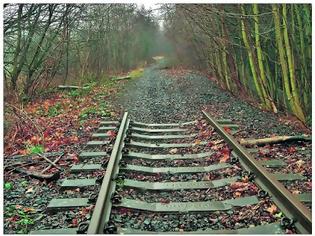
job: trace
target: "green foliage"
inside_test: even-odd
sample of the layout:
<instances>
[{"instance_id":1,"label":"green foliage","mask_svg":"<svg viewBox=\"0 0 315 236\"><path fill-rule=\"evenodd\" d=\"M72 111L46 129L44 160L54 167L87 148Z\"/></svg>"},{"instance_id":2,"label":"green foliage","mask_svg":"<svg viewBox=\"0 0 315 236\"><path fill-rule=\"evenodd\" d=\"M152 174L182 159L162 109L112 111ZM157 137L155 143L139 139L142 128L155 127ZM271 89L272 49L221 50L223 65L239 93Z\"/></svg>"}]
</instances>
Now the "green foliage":
<instances>
[{"instance_id":1,"label":"green foliage","mask_svg":"<svg viewBox=\"0 0 315 236\"><path fill-rule=\"evenodd\" d=\"M90 107L83 110L82 111L79 116L80 121L81 120L85 120L94 116L97 116L106 117L110 116L110 114L106 109L106 103L101 103L97 106L99 107Z\"/></svg>"},{"instance_id":2,"label":"green foliage","mask_svg":"<svg viewBox=\"0 0 315 236\"><path fill-rule=\"evenodd\" d=\"M72 98L76 98L80 97L85 96L91 92L93 88L96 84L96 82L89 82L84 84L83 83L83 88L79 89L71 90L68 92L68 96Z\"/></svg>"},{"instance_id":3,"label":"green foliage","mask_svg":"<svg viewBox=\"0 0 315 236\"><path fill-rule=\"evenodd\" d=\"M40 154L44 152L44 147L41 145L34 145L36 146L30 145L32 146L28 146L27 151L29 154Z\"/></svg>"},{"instance_id":4,"label":"green foliage","mask_svg":"<svg viewBox=\"0 0 315 236\"><path fill-rule=\"evenodd\" d=\"M124 179L117 179L116 182L117 187L120 188L124 186Z\"/></svg>"},{"instance_id":5,"label":"green foliage","mask_svg":"<svg viewBox=\"0 0 315 236\"><path fill-rule=\"evenodd\" d=\"M273 215L277 218L282 218L284 216L283 212L280 212Z\"/></svg>"},{"instance_id":6,"label":"green foliage","mask_svg":"<svg viewBox=\"0 0 315 236\"><path fill-rule=\"evenodd\" d=\"M4 189L7 190L9 190L13 188L13 184L9 182L6 182L4 185Z\"/></svg>"},{"instance_id":7,"label":"green foliage","mask_svg":"<svg viewBox=\"0 0 315 236\"><path fill-rule=\"evenodd\" d=\"M50 117L54 117L60 114L61 114L62 110L62 106L61 103L57 103L53 106L49 107L48 112L48 116Z\"/></svg>"},{"instance_id":8,"label":"green foliage","mask_svg":"<svg viewBox=\"0 0 315 236\"><path fill-rule=\"evenodd\" d=\"M31 217L31 216L30 212L33 212L34 209L29 208L23 208L22 210L21 206L17 205L11 205L7 207L5 207L5 214L4 212L6 218L10 218L11 217L15 219L16 217L16 226L19 234L20 233L24 234L28 233L28 229L29 225L33 225L34 224L34 220Z\"/></svg>"},{"instance_id":9,"label":"green foliage","mask_svg":"<svg viewBox=\"0 0 315 236\"><path fill-rule=\"evenodd\" d=\"M97 113L97 109L94 107L90 107L88 108L87 108L83 110L82 111L79 116L80 119L85 119L89 118L90 115L96 115Z\"/></svg>"},{"instance_id":10,"label":"green foliage","mask_svg":"<svg viewBox=\"0 0 315 236\"><path fill-rule=\"evenodd\" d=\"M80 77L79 81L80 79L81 84L86 84L88 85L95 84L96 80L97 82L97 77L94 75L96 74L90 73L87 74L81 77Z\"/></svg>"},{"instance_id":11,"label":"green foliage","mask_svg":"<svg viewBox=\"0 0 315 236\"><path fill-rule=\"evenodd\" d=\"M68 95L73 98L79 97L80 95L80 94L79 90L72 90L68 92Z\"/></svg>"}]
</instances>

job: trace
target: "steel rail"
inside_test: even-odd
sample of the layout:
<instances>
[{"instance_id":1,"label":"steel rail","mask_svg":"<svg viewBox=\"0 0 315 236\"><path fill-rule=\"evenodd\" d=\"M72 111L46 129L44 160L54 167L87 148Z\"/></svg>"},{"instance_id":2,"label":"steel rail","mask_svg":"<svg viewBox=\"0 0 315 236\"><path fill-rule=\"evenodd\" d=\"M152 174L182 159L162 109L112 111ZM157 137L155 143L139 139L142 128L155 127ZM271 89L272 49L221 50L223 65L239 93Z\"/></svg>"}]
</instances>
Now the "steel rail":
<instances>
[{"instance_id":1,"label":"steel rail","mask_svg":"<svg viewBox=\"0 0 315 236\"><path fill-rule=\"evenodd\" d=\"M88 229L87 234L103 234L103 230L106 224L109 219L112 205L111 200L111 196L115 188L115 182L113 179L118 171L118 165L119 161L122 156L122 150L124 143L123 141L126 135L126 131L129 125L128 112L125 112L122 119L118 132L107 167L106 171L96 203L92 217Z\"/></svg>"},{"instance_id":2,"label":"steel rail","mask_svg":"<svg viewBox=\"0 0 315 236\"><path fill-rule=\"evenodd\" d=\"M269 194L273 196L273 200L278 206L285 215L290 218L295 220L295 225L299 233L306 234L312 234L312 222L311 211L305 206L290 192L277 180L273 176L269 174L267 170L257 161L230 135L212 118L204 111L202 111L206 119L230 146L240 159L241 164L243 164L254 173L256 177L255 179L256 183L266 190Z\"/></svg>"}]
</instances>

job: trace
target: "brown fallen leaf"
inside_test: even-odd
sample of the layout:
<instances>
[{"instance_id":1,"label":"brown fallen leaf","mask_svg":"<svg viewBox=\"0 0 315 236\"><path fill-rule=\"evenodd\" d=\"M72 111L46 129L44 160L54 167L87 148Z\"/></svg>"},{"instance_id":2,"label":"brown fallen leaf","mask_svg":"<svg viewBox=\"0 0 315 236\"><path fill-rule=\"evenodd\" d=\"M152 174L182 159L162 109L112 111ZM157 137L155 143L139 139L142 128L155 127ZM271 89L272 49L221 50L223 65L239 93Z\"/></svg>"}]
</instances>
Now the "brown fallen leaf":
<instances>
[{"instance_id":1,"label":"brown fallen leaf","mask_svg":"<svg viewBox=\"0 0 315 236\"><path fill-rule=\"evenodd\" d=\"M235 182L231 184L230 187L231 188L235 190L241 188L247 187L248 185L248 183L240 182Z\"/></svg>"},{"instance_id":2,"label":"brown fallen leaf","mask_svg":"<svg viewBox=\"0 0 315 236\"><path fill-rule=\"evenodd\" d=\"M224 154L222 158L221 158L219 162L221 163L225 163L230 159L230 155L228 154Z\"/></svg>"},{"instance_id":3,"label":"brown fallen leaf","mask_svg":"<svg viewBox=\"0 0 315 236\"><path fill-rule=\"evenodd\" d=\"M292 190L292 194L298 194L302 193L298 190L294 190L293 192Z\"/></svg>"},{"instance_id":4,"label":"brown fallen leaf","mask_svg":"<svg viewBox=\"0 0 315 236\"><path fill-rule=\"evenodd\" d=\"M26 207L22 209L24 210L23 211L26 213L33 213L37 211L33 208L27 207Z\"/></svg>"},{"instance_id":5,"label":"brown fallen leaf","mask_svg":"<svg viewBox=\"0 0 315 236\"><path fill-rule=\"evenodd\" d=\"M305 163L305 161L301 160L299 160L294 163L296 164L298 168L301 168Z\"/></svg>"},{"instance_id":6,"label":"brown fallen leaf","mask_svg":"<svg viewBox=\"0 0 315 236\"><path fill-rule=\"evenodd\" d=\"M194 145L199 145L201 142L201 140L197 139L196 141L195 139Z\"/></svg>"},{"instance_id":7,"label":"brown fallen leaf","mask_svg":"<svg viewBox=\"0 0 315 236\"><path fill-rule=\"evenodd\" d=\"M289 147L288 150L289 153L291 154L296 152L296 148L294 147Z\"/></svg>"},{"instance_id":8,"label":"brown fallen leaf","mask_svg":"<svg viewBox=\"0 0 315 236\"><path fill-rule=\"evenodd\" d=\"M277 206L273 204L271 206L267 208L267 211L271 214L273 214L277 212Z\"/></svg>"}]
</instances>

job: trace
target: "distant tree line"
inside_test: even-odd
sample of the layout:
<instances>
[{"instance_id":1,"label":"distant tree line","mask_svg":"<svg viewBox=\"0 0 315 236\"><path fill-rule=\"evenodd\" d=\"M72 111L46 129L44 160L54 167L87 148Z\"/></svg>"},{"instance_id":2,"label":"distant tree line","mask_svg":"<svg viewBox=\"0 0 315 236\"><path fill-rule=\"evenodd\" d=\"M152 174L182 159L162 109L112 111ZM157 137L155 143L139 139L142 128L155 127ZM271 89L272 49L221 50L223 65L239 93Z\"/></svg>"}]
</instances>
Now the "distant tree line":
<instances>
[{"instance_id":1,"label":"distant tree line","mask_svg":"<svg viewBox=\"0 0 315 236\"><path fill-rule=\"evenodd\" d=\"M177 57L184 64L191 66L197 66L201 69L206 69L215 77L221 86L236 95L245 94L256 98L265 109L275 112L279 109L288 111L304 122L311 120L311 36L311 4L305 4L228 4L165 4L163 7L165 19L165 27L166 33L176 49Z\"/></svg>"},{"instance_id":2,"label":"distant tree line","mask_svg":"<svg viewBox=\"0 0 315 236\"><path fill-rule=\"evenodd\" d=\"M19 96L31 96L40 88L46 88L57 79L62 83L66 83L69 78L79 78L87 77L97 79L109 73L119 72L128 70L151 58L154 53L154 47L156 36L159 32L159 26L152 15L151 11L138 7L134 4L97 4L93 5L59 4L5 4L4 9L4 74L5 94L13 93Z\"/></svg>"}]
</instances>

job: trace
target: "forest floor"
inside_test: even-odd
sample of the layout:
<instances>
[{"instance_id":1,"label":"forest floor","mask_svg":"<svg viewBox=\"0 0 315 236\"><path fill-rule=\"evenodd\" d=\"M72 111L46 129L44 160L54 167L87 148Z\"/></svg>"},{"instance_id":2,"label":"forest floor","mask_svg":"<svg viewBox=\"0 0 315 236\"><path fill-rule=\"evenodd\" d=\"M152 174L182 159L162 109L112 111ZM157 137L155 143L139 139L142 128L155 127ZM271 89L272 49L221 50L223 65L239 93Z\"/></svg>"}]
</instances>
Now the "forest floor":
<instances>
[{"instance_id":1,"label":"forest floor","mask_svg":"<svg viewBox=\"0 0 315 236\"><path fill-rule=\"evenodd\" d=\"M55 223L45 216L45 207L50 200L58 194L58 181L47 182L34 179L17 172L16 169L21 168L32 171L41 171L49 165L38 153L45 152L56 152L50 157L53 162L58 156L63 155L57 165L62 169L60 175L61 179L70 167L78 161L77 157L88 140L94 129L102 118L118 119L124 111L128 111L133 120L150 123L163 123L189 121L202 118L201 110L206 109L214 118L229 119L240 126L235 138L258 138L282 135L311 134L311 132L292 119L282 114L278 115L262 111L246 102L237 99L228 93L217 87L214 82L203 76L188 70L174 69L160 69L158 64L145 69L142 77L129 80L124 80L99 86L95 86L84 94L73 94L76 92L58 92L47 98L42 98L26 106L23 113L15 110L15 117L6 117L20 120L9 129L5 138L5 153L4 166L9 166L4 171L4 233L27 233L31 230L44 228L52 224L56 227L74 227L82 221L90 219L91 215L91 209L86 209L76 212L64 213ZM292 183L287 186L292 192L311 191L311 144L304 142L297 142L275 145L269 145L259 148L256 158L281 158L289 165L276 171L301 173L307 177L307 181ZM52 174L59 171L53 166L44 174ZM29 122L29 117L33 120L34 124Z\"/></svg>"}]
</instances>

